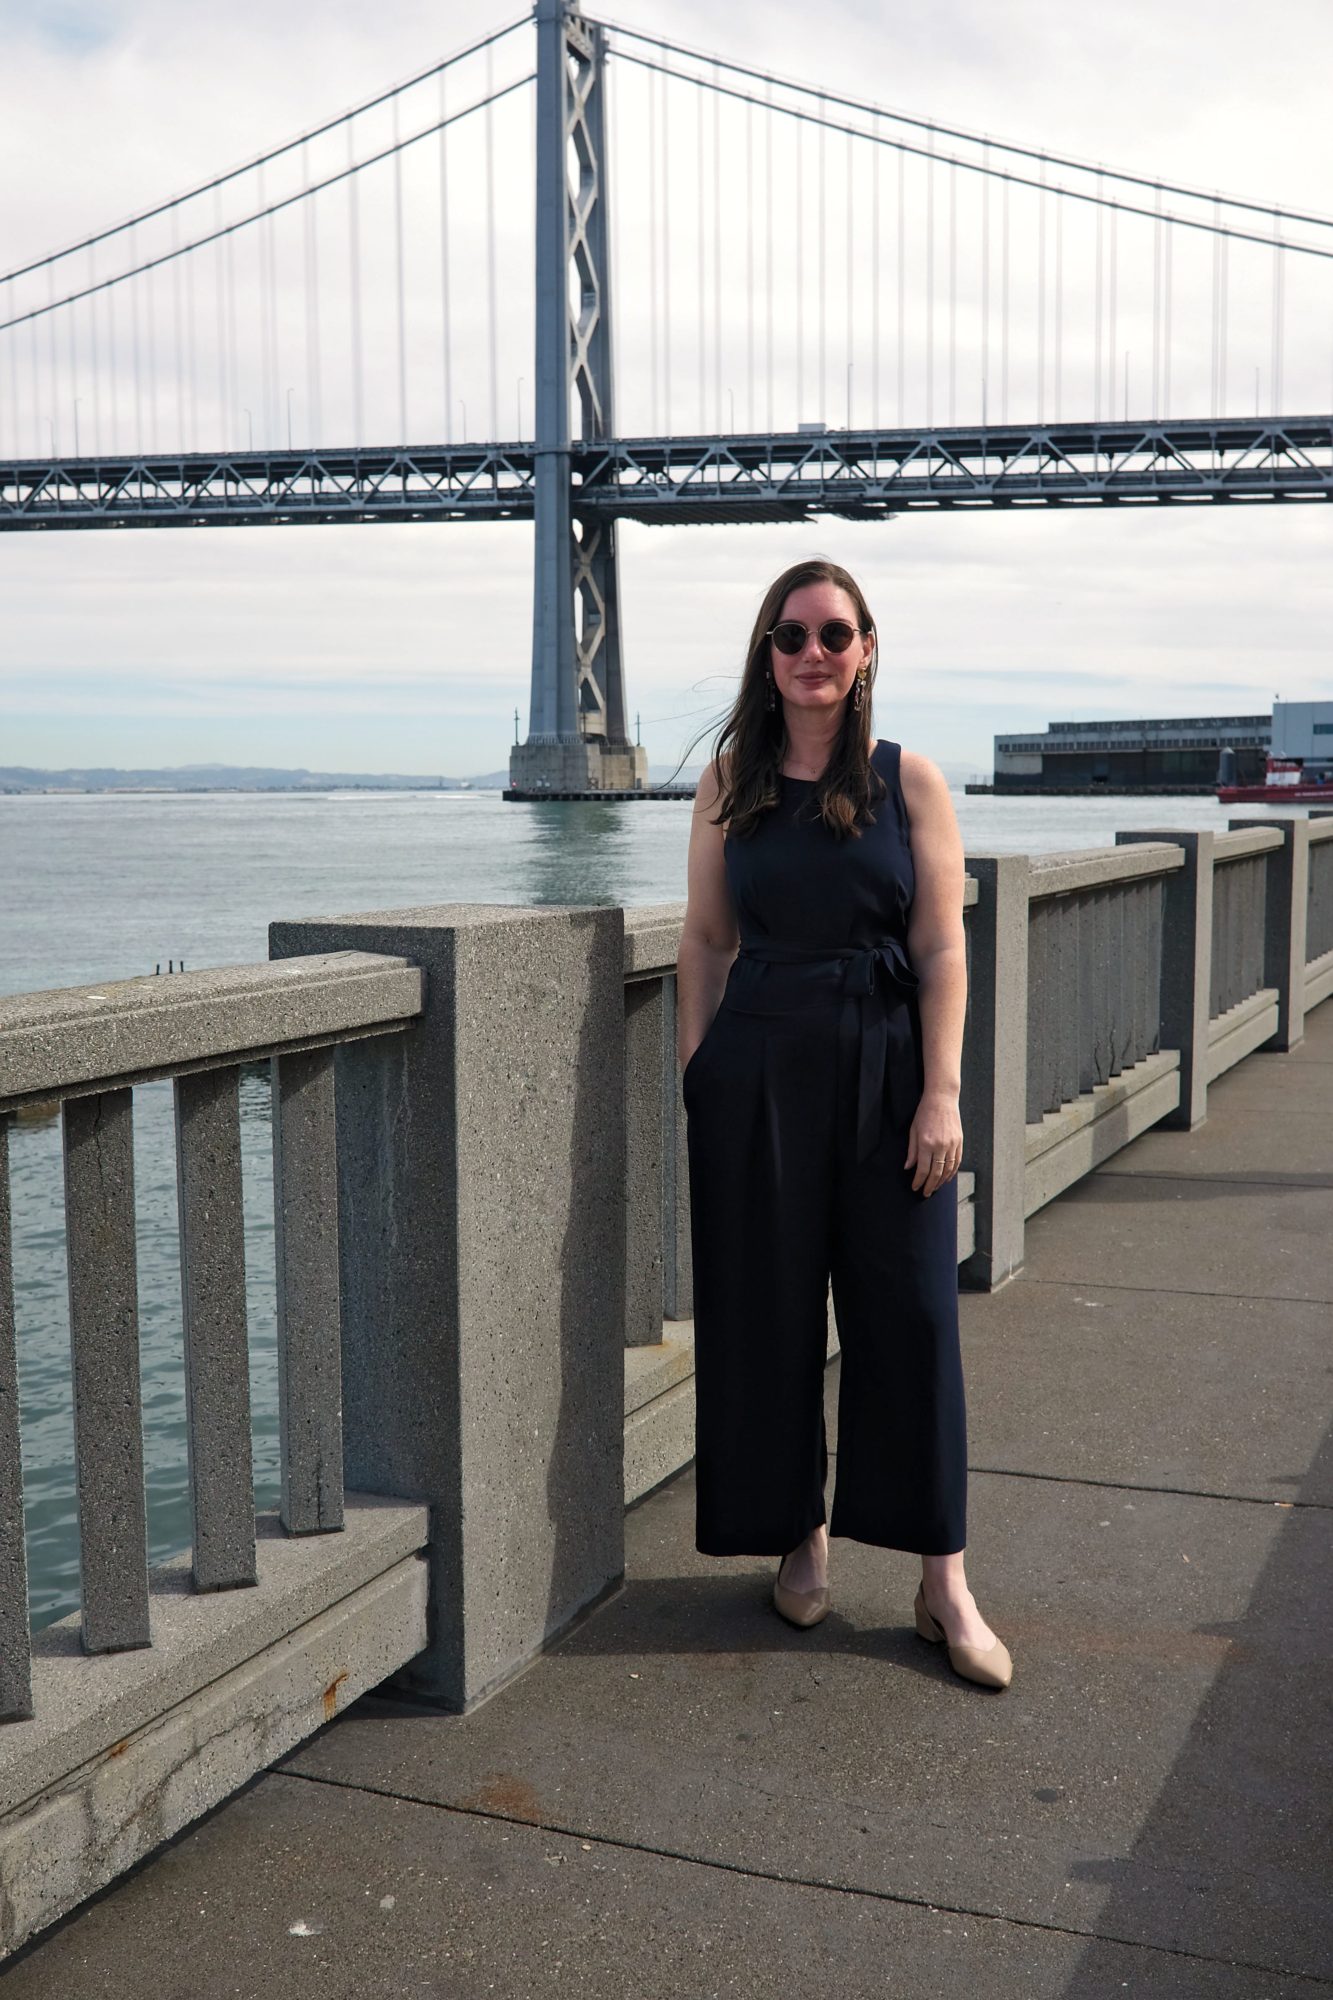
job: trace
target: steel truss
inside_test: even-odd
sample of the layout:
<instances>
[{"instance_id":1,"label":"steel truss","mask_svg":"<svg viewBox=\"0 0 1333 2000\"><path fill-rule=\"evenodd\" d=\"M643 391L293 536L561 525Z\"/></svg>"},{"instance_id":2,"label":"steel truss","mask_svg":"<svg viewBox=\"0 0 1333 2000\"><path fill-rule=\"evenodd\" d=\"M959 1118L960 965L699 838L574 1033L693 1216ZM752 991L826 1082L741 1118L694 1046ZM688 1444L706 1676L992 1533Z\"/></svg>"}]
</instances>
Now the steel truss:
<instances>
[{"instance_id":1,"label":"steel truss","mask_svg":"<svg viewBox=\"0 0 1333 2000\"><path fill-rule=\"evenodd\" d=\"M418 519L532 518L534 451L529 445L473 445L404 449L170 455L0 463L0 528L40 528L262 525Z\"/></svg>"},{"instance_id":2,"label":"steel truss","mask_svg":"<svg viewBox=\"0 0 1333 2000\"><path fill-rule=\"evenodd\" d=\"M583 706L590 681L603 699L593 667L611 626L605 589L607 533L617 517L657 523L808 519L827 514L861 519L923 509L1333 499L1333 417L1296 418L836 432L607 440L569 445L571 508L583 527L574 533L571 588L585 600L577 678ZM0 464L0 529L249 525L378 521L533 519L538 456L531 443L393 449L26 461Z\"/></svg>"},{"instance_id":3,"label":"steel truss","mask_svg":"<svg viewBox=\"0 0 1333 2000\"><path fill-rule=\"evenodd\" d=\"M796 432L778 436L677 438L618 442L577 461L585 482L581 504L601 506L626 519L666 522L809 518L818 513L863 519L922 509L1333 498L1333 417L1309 418L934 428L929 430Z\"/></svg>"}]
</instances>

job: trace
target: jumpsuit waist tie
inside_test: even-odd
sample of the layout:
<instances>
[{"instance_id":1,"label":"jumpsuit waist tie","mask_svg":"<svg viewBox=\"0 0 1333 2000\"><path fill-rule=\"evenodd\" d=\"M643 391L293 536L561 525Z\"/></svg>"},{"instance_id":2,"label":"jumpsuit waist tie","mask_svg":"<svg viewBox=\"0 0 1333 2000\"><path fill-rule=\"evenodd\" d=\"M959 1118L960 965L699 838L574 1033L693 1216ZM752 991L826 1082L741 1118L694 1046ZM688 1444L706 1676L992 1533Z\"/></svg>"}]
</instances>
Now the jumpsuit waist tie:
<instances>
[{"instance_id":1,"label":"jumpsuit waist tie","mask_svg":"<svg viewBox=\"0 0 1333 2000\"><path fill-rule=\"evenodd\" d=\"M859 1032L857 1058L857 1162L865 1160L880 1140L886 1081L892 1114L899 1125L908 1125L918 1103L915 1019L919 981L900 939L889 937L868 945L835 947L756 944L742 944L738 955L770 963L846 962L841 989L859 998Z\"/></svg>"}]
</instances>

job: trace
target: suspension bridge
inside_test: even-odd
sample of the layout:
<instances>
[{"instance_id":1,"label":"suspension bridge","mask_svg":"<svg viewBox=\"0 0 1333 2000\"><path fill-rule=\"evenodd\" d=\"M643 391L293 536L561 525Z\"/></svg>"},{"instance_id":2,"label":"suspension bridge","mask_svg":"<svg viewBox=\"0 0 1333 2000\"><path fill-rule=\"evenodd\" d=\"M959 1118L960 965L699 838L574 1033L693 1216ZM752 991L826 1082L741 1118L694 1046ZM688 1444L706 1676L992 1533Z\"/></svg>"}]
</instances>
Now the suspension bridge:
<instances>
[{"instance_id":1,"label":"suspension bridge","mask_svg":"<svg viewBox=\"0 0 1333 2000\"><path fill-rule=\"evenodd\" d=\"M534 523L533 642L529 734L510 754L511 795L646 795L646 752L628 738L616 524L878 519L911 510L1301 501L1333 498L1333 333L1333 218L1047 152L787 78L583 13L575 0L539 0L532 12L244 165L0 277L0 530L493 520Z\"/></svg>"}]
</instances>

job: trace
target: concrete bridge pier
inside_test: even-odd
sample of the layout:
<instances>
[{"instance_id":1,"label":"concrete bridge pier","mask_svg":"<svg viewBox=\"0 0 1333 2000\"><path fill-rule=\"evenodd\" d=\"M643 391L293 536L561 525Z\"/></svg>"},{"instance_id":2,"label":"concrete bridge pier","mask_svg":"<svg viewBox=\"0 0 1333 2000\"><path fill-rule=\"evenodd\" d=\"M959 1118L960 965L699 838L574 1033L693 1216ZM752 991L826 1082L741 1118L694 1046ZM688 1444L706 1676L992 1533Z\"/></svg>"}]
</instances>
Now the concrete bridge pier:
<instances>
[{"instance_id":1,"label":"concrete bridge pier","mask_svg":"<svg viewBox=\"0 0 1333 2000\"><path fill-rule=\"evenodd\" d=\"M578 508L571 468L571 403L578 394L581 443L614 437L605 97L605 30L582 17L576 0L539 0L535 10L537 49L537 114L533 644L528 738L510 751L510 791L580 796L605 791L642 791L648 784L647 752L629 739L622 658L615 519ZM578 311L571 309L571 280L578 291Z\"/></svg>"}]
</instances>

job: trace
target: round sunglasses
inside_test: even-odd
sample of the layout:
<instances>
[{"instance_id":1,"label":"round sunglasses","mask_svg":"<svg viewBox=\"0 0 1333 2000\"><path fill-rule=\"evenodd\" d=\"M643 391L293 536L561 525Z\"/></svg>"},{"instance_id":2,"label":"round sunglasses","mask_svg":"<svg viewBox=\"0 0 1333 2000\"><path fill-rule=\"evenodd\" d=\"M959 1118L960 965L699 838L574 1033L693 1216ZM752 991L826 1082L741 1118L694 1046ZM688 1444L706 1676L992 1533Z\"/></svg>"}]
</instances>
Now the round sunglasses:
<instances>
[{"instance_id":1,"label":"round sunglasses","mask_svg":"<svg viewBox=\"0 0 1333 2000\"><path fill-rule=\"evenodd\" d=\"M781 621L766 633L776 648L785 655L794 656L803 650L811 629L799 621ZM818 629L819 642L826 653L841 654L847 650L859 630L866 631L870 628L857 628L845 620L835 619L824 622Z\"/></svg>"}]
</instances>

